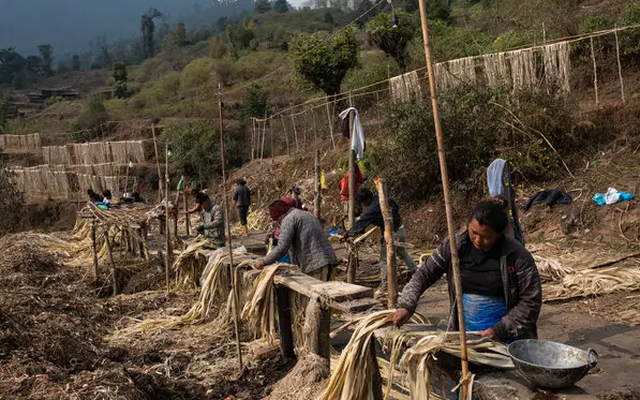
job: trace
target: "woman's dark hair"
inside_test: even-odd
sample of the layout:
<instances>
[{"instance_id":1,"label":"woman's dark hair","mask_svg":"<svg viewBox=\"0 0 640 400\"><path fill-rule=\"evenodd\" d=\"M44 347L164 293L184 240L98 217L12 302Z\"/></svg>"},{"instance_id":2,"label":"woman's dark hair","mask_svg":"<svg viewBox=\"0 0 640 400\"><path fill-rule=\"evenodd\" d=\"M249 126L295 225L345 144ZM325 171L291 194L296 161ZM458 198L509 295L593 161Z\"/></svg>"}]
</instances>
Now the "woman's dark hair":
<instances>
[{"instance_id":1,"label":"woman's dark hair","mask_svg":"<svg viewBox=\"0 0 640 400\"><path fill-rule=\"evenodd\" d=\"M478 203L470 215L469 222L475 219L481 225L490 227L499 234L504 233L507 228L509 221L507 212L502 202L491 200L487 200Z\"/></svg>"},{"instance_id":2,"label":"woman's dark hair","mask_svg":"<svg viewBox=\"0 0 640 400\"><path fill-rule=\"evenodd\" d=\"M367 188L360 188L358 192L356 197L359 203L367 203L372 200L374 196L372 192Z\"/></svg>"},{"instance_id":3,"label":"woman's dark hair","mask_svg":"<svg viewBox=\"0 0 640 400\"><path fill-rule=\"evenodd\" d=\"M102 195L107 199L111 200L112 198L112 194L110 190L107 189L103 191Z\"/></svg>"},{"instance_id":4,"label":"woman's dark hair","mask_svg":"<svg viewBox=\"0 0 640 400\"><path fill-rule=\"evenodd\" d=\"M210 201L210 200L209 196L205 193L201 192L198 192L195 196L196 202L199 204Z\"/></svg>"},{"instance_id":5,"label":"woman's dark hair","mask_svg":"<svg viewBox=\"0 0 640 400\"><path fill-rule=\"evenodd\" d=\"M246 185L246 181L242 178L240 178L236 180L236 183L241 186L245 186Z\"/></svg>"}]
</instances>

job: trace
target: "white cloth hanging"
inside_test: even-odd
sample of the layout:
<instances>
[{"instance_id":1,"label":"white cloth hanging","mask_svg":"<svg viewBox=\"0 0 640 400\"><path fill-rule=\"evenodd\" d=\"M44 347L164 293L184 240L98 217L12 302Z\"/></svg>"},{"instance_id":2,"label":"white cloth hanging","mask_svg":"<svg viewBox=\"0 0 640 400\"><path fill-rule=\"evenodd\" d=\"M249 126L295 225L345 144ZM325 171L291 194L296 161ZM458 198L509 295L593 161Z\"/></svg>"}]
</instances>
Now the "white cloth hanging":
<instances>
[{"instance_id":1,"label":"white cloth hanging","mask_svg":"<svg viewBox=\"0 0 640 400\"><path fill-rule=\"evenodd\" d=\"M366 148L366 142L363 128L361 124L358 111L355 107L350 107L340 113L339 116L342 120L349 117L350 112L354 113L354 119L353 130L350 134L351 140L351 150L355 151L356 159L359 161L363 159Z\"/></svg>"}]
</instances>

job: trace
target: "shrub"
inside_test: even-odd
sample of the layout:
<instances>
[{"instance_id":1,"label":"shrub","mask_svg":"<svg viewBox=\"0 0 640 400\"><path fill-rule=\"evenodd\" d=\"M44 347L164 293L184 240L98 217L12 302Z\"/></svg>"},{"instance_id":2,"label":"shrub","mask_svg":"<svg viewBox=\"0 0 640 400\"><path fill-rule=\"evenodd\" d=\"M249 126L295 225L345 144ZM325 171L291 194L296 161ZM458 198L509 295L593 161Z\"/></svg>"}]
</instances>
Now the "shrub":
<instances>
[{"instance_id":1,"label":"shrub","mask_svg":"<svg viewBox=\"0 0 640 400\"><path fill-rule=\"evenodd\" d=\"M640 32L637 28L620 33L621 47L621 52L626 56L632 56L635 58L640 58ZM619 21L621 26L628 26L640 24L640 1L632 1L627 4L625 9L621 16Z\"/></svg>"},{"instance_id":2,"label":"shrub","mask_svg":"<svg viewBox=\"0 0 640 400\"><path fill-rule=\"evenodd\" d=\"M8 169L4 164L0 164L0 192L3 194L0 197L0 215L3 215L0 219L0 236L18 230L21 226L24 204L24 193L20 192L17 186L15 174Z\"/></svg>"},{"instance_id":3,"label":"shrub","mask_svg":"<svg viewBox=\"0 0 640 400\"><path fill-rule=\"evenodd\" d=\"M62 102L64 99L60 96L52 96L48 98L47 98L45 102L46 106L50 106L57 103Z\"/></svg>"},{"instance_id":4,"label":"shrub","mask_svg":"<svg viewBox=\"0 0 640 400\"><path fill-rule=\"evenodd\" d=\"M98 97L93 97L90 102L88 108L83 111L72 126L74 132L72 135L72 140L79 142L84 142L97 137L101 134L101 126L109 120L108 115L102 99Z\"/></svg>"},{"instance_id":5,"label":"shrub","mask_svg":"<svg viewBox=\"0 0 640 400\"><path fill-rule=\"evenodd\" d=\"M215 59L221 59L226 55L227 51L227 46L223 39L219 36L214 36L209 42L209 48L210 56Z\"/></svg>"},{"instance_id":6,"label":"shrub","mask_svg":"<svg viewBox=\"0 0 640 400\"><path fill-rule=\"evenodd\" d=\"M214 65L214 70L220 82L225 86L229 86L231 84L231 80L233 73L234 69L232 63L226 60L220 60Z\"/></svg>"},{"instance_id":7,"label":"shrub","mask_svg":"<svg viewBox=\"0 0 640 400\"><path fill-rule=\"evenodd\" d=\"M581 143L581 139L570 136L572 116L561 98L544 93L523 93L516 99L511 98L502 89L476 88L471 90L467 87L460 86L441 93L440 102L441 120L447 154L449 178L454 182L476 187L480 177L493 159L499 157L511 160L515 172L529 180L545 180L557 176L562 165L558 156L547 143L543 135L563 157ZM438 166L438 155L430 101L416 101L392 104L385 118L385 130L394 133L377 142L369 154L374 170L385 177L394 196L404 200L423 199L440 192L440 174Z\"/></svg>"},{"instance_id":8,"label":"shrub","mask_svg":"<svg viewBox=\"0 0 640 400\"><path fill-rule=\"evenodd\" d=\"M211 80L211 76L213 72L215 61L209 58L199 58L194 60L185 67L180 74L181 75L180 84L180 90L183 95L186 95L194 90L199 91L208 87L207 83Z\"/></svg>"}]
</instances>

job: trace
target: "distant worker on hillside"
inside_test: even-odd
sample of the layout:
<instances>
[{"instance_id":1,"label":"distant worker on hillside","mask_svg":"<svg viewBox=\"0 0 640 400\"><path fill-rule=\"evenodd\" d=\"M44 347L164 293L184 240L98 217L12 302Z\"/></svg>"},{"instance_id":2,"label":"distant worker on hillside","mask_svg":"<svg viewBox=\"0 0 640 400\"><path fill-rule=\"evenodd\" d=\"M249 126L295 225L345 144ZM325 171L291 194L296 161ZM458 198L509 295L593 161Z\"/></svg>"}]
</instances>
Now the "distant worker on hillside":
<instances>
[{"instance_id":1,"label":"distant worker on hillside","mask_svg":"<svg viewBox=\"0 0 640 400\"><path fill-rule=\"evenodd\" d=\"M507 212L503 206L493 201L479 202L471 214L467 231L456 236L459 257L464 309L464 318L467 331L479 331L481 336L505 342L509 342L520 339L537 339L537 323L542 304L542 295L540 277L533 257L517 240L505 234L509 222ZM445 240L420 267L400 295L393 321L396 326L403 325L415 311L422 294L446 273L452 314L455 315L455 298L449 238ZM449 329L458 330L458 318L451 318L449 324Z\"/></svg>"},{"instance_id":2,"label":"distant worker on hillside","mask_svg":"<svg viewBox=\"0 0 640 400\"><path fill-rule=\"evenodd\" d=\"M198 205L197 211L200 211L201 217L202 219L201 224L196 227L196 232L211 240L221 247L225 247L225 234L224 232L225 226L224 222L223 209L212 200L211 200L207 194L200 192L196 194L196 202Z\"/></svg>"},{"instance_id":3,"label":"distant worker on hillside","mask_svg":"<svg viewBox=\"0 0 640 400\"><path fill-rule=\"evenodd\" d=\"M351 237L362 234L369 225L373 225L379 227L382 233L384 230L384 220L381 209L379 197L366 188L361 188L357 194L357 198L364 210L360 217L357 219L355 225L345 234L345 238ZM393 218L394 238L394 242L407 242L406 231L403 225L398 206L393 199L389 198L388 201ZM383 233L381 235L380 250L380 263L381 281L379 289L376 292L376 296L380 296L386 292L387 284L387 248ZM416 264L405 248L397 246L395 249L396 253L405 263L411 275L416 271Z\"/></svg>"},{"instance_id":4,"label":"distant worker on hillside","mask_svg":"<svg viewBox=\"0 0 640 400\"><path fill-rule=\"evenodd\" d=\"M246 187L246 181L241 178L236 181L237 187L234 196L234 200L236 203L236 207L238 214L239 219L242 227L243 236L247 238L248 234L247 219L249 211L249 207L251 206L251 196L250 189Z\"/></svg>"},{"instance_id":5,"label":"distant worker on hillside","mask_svg":"<svg viewBox=\"0 0 640 400\"><path fill-rule=\"evenodd\" d=\"M274 264L289 252L293 264L300 266L303 272L310 276L323 281L328 281L338 261L334 251L319 220L310 213L299 209L292 205L292 202L287 202L280 200L275 200L269 207L270 216L275 221L279 221L281 229L276 247L265 257L261 259L253 266L257 269L261 269L267 265Z\"/></svg>"}]
</instances>

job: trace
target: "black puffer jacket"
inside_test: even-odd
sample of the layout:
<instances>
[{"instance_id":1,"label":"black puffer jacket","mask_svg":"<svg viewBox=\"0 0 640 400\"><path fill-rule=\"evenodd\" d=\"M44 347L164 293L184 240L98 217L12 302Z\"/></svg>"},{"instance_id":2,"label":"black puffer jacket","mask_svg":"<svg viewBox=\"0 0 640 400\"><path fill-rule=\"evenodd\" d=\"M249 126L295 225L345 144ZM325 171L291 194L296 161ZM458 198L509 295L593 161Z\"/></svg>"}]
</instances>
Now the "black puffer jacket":
<instances>
[{"instance_id":1,"label":"black puffer jacket","mask_svg":"<svg viewBox=\"0 0 640 400\"><path fill-rule=\"evenodd\" d=\"M499 340L537 338L537 323L542 303L541 283L538 271L532 256L523 246L512 238L508 236L501 241L500 262L507 309L507 315L498 323L492 327ZM447 238L418 269L402 292L398 301L398 307L414 312L422 294L445 274L447 275L449 298L454 307L449 322L449 329L458 330L457 312L455 305L455 289L452 276L451 255L449 242ZM466 232L457 236L459 254L465 254L464 249L468 246L474 246Z\"/></svg>"}]
</instances>

